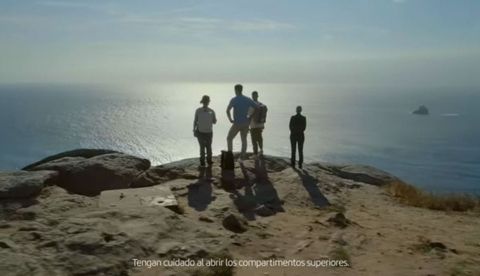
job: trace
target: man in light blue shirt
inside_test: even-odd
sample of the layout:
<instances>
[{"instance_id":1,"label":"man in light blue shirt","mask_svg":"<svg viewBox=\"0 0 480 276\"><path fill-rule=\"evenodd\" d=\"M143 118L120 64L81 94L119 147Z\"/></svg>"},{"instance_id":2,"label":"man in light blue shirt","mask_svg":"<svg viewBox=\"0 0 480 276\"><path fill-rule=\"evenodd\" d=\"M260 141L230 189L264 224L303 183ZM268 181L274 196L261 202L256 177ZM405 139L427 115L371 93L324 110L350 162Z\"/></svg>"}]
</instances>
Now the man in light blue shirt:
<instances>
[{"instance_id":1,"label":"man in light blue shirt","mask_svg":"<svg viewBox=\"0 0 480 276\"><path fill-rule=\"evenodd\" d=\"M240 133L242 146L241 149L241 159L245 158L247 147L247 137L249 128L250 120L248 117L248 113L250 108L257 108L257 104L251 99L243 95L242 96L243 86L238 83L235 87L235 92L236 96L232 98L226 110L229 120L232 124L228 134L227 139L228 151L232 152L233 148L233 140L239 131ZM232 120L231 111L232 107L234 109L233 116Z\"/></svg>"}]
</instances>

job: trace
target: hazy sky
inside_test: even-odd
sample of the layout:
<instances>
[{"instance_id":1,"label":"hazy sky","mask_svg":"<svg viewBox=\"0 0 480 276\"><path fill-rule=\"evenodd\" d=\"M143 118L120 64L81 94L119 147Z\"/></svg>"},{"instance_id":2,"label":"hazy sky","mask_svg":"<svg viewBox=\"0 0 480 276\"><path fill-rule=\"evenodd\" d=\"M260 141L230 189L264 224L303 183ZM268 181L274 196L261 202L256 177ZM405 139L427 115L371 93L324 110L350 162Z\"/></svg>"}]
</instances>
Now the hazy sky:
<instances>
[{"instance_id":1,"label":"hazy sky","mask_svg":"<svg viewBox=\"0 0 480 276\"><path fill-rule=\"evenodd\" d=\"M316 82L329 84L446 85L480 86L480 0L290 0L131 0L85 0L81 1L55 0L0 0L0 82L114 82L203 81Z\"/></svg>"}]
</instances>

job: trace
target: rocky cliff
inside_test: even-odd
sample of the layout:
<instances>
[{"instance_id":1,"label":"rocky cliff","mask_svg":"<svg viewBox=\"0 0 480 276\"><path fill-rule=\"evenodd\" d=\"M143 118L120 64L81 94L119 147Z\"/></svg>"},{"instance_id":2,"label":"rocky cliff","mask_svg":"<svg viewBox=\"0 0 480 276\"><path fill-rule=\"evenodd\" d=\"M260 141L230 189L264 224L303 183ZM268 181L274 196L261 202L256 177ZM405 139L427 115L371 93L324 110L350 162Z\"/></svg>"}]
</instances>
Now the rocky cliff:
<instances>
[{"instance_id":1,"label":"rocky cliff","mask_svg":"<svg viewBox=\"0 0 480 276\"><path fill-rule=\"evenodd\" d=\"M466 213L448 213L403 206L387 195L382 187L399 180L390 174L368 166L321 163L306 164L303 170L292 169L284 158L267 156L260 158L249 157L245 162L236 164L234 182L222 182L218 157L211 168L198 168L196 159L189 159L151 168L148 160L113 151L81 149L55 155L28 166L21 171L0 173L0 271L6 275L215 275L215 272L198 272L194 267L159 267L149 268L136 266L133 260L165 260L169 259L194 260L216 256L228 256L233 259L317 260L344 259L350 266L341 268L283 267L236 267L232 272L237 275L342 275L399 275L479 275L480 247L480 220L478 215Z\"/></svg>"}]
</instances>

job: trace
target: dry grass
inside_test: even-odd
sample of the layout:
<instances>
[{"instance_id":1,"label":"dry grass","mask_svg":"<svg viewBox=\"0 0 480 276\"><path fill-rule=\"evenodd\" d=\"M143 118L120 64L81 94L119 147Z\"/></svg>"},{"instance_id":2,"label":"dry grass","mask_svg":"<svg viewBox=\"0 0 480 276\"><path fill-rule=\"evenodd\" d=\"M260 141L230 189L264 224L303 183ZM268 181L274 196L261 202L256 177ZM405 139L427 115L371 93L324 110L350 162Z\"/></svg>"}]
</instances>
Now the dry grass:
<instances>
[{"instance_id":1,"label":"dry grass","mask_svg":"<svg viewBox=\"0 0 480 276\"><path fill-rule=\"evenodd\" d=\"M348 266L351 266L351 260L350 255L347 250L343 247L337 247L335 248L329 252L329 258L333 260L346 261L348 264Z\"/></svg>"},{"instance_id":2,"label":"dry grass","mask_svg":"<svg viewBox=\"0 0 480 276\"><path fill-rule=\"evenodd\" d=\"M401 182L395 182L388 185L387 188L388 193L394 197L399 199L402 203L416 207L427 208L427 209L449 211L460 211L460 212L479 209L480 205L480 199L471 195L461 194L449 194L443 195L425 192L411 185Z\"/></svg>"}]
</instances>

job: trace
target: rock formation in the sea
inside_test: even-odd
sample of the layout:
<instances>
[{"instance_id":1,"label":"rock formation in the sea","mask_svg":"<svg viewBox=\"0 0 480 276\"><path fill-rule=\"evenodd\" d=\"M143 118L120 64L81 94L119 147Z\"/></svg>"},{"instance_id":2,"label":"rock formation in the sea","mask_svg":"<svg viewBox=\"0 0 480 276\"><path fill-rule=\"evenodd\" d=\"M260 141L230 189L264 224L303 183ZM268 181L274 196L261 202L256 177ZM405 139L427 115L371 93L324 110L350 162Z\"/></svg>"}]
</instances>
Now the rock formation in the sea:
<instances>
[{"instance_id":1,"label":"rock formation in the sea","mask_svg":"<svg viewBox=\"0 0 480 276\"><path fill-rule=\"evenodd\" d=\"M425 105L422 105L418 107L419 108L415 110L411 113L418 115L427 115L429 114L429 110L428 109Z\"/></svg>"},{"instance_id":2,"label":"rock formation in the sea","mask_svg":"<svg viewBox=\"0 0 480 276\"><path fill-rule=\"evenodd\" d=\"M198 275L194 268L178 267L136 267L134 260L198 259L219 256L229 256L235 259L323 260L338 259L349 261L350 268L303 267L301 275L320 275L341 268L346 275L388 275L395 271L410 275L443 275L461 265L474 273L479 271L480 241L477 234L480 227L480 218L470 215L440 213L401 205L387 195L382 187L399 179L389 174L369 166L322 163L307 163L302 171L291 168L287 159L268 156L258 160L251 156L241 164L236 164L234 183L222 183L218 156L212 168L198 168L197 158L151 167L148 160L117 152L84 149L59 154L28 166L21 171L0 173L0 275ZM264 266L249 272L238 266L235 270L241 275L276 275L280 272ZM295 272L297 268L282 268L282 275Z\"/></svg>"}]
</instances>

